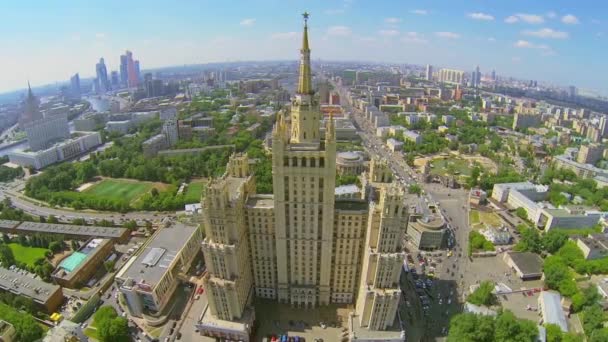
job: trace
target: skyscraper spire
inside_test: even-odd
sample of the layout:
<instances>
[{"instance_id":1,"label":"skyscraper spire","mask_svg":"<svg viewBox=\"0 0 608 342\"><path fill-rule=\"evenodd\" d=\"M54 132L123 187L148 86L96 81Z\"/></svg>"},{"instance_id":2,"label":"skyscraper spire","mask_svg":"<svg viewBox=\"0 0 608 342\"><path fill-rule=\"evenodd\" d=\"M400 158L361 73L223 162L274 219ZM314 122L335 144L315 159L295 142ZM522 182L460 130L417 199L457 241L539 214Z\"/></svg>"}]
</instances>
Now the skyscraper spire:
<instances>
[{"instance_id":1,"label":"skyscraper spire","mask_svg":"<svg viewBox=\"0 0 608 342\"><path fill-rule=\"evenodd\" d=\"M301 55L299 73L298 94L312 94L311 68L310 65L310 51L309 44L308 40L307 23L309 17L309 13L305 12L302 15L304 19L304 26L302 46L301 51L300 49Z\"/></svg>"},{"instance_id":2,"label":"skyscraper spire","mask_svg":"<svg viewBox=\"0 0 608 342\"><path fill-rule=\"evenodd\" d=\"M28 97L31 98L33 97L33 94L31 88L30 82L28 79Z\"/></svg>"}]
</instances>

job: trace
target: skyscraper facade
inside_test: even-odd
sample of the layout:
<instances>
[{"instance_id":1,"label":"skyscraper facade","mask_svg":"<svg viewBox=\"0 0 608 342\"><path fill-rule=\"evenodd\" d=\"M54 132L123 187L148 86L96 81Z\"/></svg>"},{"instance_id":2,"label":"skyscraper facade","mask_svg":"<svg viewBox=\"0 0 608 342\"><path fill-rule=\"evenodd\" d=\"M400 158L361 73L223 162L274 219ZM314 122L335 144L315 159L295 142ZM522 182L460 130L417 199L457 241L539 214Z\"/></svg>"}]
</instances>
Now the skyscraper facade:
<instances>
[{"instance_id":1,"label":"skyscraper facade","mask_svg":"<svg viewBox=\"0 0 608 342\"><path fill-rule=\"evenodd\" d=\"M126 52L127 72L128 80L127 78L128 87L130 88L139 86L138 85L138 80L137 71L133 57L132 52L127 50Z\"/></svg>"},{"instance_id":2,"label":"skyscraper facade","mask_svg":"<svg viewBox=\"0 0 608 342\"><path fill-rule=\"evenodd\" d=\"M433 69L431 65L429 64L426 65L425 79L428 81L432 81Z\"/></svg>"},{"instance_id":3,"label":"skyscraper facade","mask_svg":"<svg viewBox=\"0 0 608 342\"><path fill-rule=\"evenodd\" d=\"M42 119L43 118L42 114L39 109L40 101L34 95L31 89L29 82L28 83L28 93L24 101L23 106L23 110L22 114L19 119L19 124L20 128L24 129L25 124Z\"/></svg>"},{"instance_id":4,"label":"skyscraper facade","mask_svg":"<svg viewBox=\"0 0 608 342\"><path fill-rule=\"evenodd\" d=\"M140 63L139 60L135 60L134 63L135 72L135 76L138 81L141 79L140 67Z\"/></svg>"},{"instance_id":5,"label":"skyscraper facade","mask_svg":"<svg viewBox=\"0 0 608 342\"><path fill-rule=\"evenodd\" d=\"M121 55L120 58L120 77L121 85L125 87L128 86L128 62L127 55Z\"/></svg>"},{"instance_id":6,"label":"skyscraper facade","mask_svg":"<svg viewBox=\"0 0 608 342\"><path fill-rule=\"evenodd\" d=\"M107 92L110 88L110 83L108 77L107 69L105 65L104 58L100 58L99 63L96 64L96 72L98 83L98 92L103 93Z\"/></svg>"},{"instance_id":7,"label":"skyscraper facade","mask_svg":"<svg viewBox=\"0 0 608 342\"><path fill-rule=\"evenodd\" d=\"M119 87L119 75L117 71L112 71L110 76L112 89L118 89Z\"/></svg>"},{"instance_id":8,"label":"skyscraper facade","mask_svg":"<svg viewBox=\"0 0 608 342\"><path fill-rule=\"evenodd\" d=\"M81 97L80 78L78 73L77 73L70 78L70 94L72 98L78 99L82 98Z\"/></svg>"},{"instance_id":9,"label":"skyscraper facade","mask_svg":"<svg viewBox=\"0 0 608 342\"><path fill-rule=\"evenodd\" d=\"M361 177L365 188L360 198L338 199L335 192L336 162L336 130L333 116L327 120L324 140L320 136L320 126L323 117L313 91L307 26L308 14L305 13L297 89L289 112L280 111L272 132L273 195L256 195L256 186L247 154L232 154L224 176L210 180L202 202L205 237L202 248L208 272L202 280L209 303L197 325L201 334L227 340L250 341L255 312L251 304L254 296L274 300L301 308L312 308L333 303L356 303L357 307L351 316L356 334L397 327L396 314L400 301L399 278L404 259L400 244L405 234L407 215L403 190L393 183L388 163L375 160L371 172ZM404 333L398 328L397 336Z\"/></svg>"}]
</instances>

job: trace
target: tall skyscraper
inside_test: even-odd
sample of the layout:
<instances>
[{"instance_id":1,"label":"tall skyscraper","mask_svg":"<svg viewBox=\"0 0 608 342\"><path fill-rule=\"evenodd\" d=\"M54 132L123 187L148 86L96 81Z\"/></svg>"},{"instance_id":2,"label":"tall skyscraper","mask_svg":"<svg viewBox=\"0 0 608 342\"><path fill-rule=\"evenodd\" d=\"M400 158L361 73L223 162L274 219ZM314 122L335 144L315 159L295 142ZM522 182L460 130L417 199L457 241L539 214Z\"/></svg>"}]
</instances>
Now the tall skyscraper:
<instances>
[{"instance_id":1,"label":"tall skyscraper","mask_svg":"<svg viewBox=\"0 0 608 342\"><path fill-rule=\"evenodd\" d=\"M432 80L433 70L432 66L429 64L427 64L426 67L425 78L427 81L431 81Z\"/></svg>"},{"instance_id":2,"label":"tall skyscraper","mask_svg":"<svg viewBox=\"0 0 608 342\"><path fill-rule=\"evenodd\" d=\"M400 300L399 278L405 256L400 250L407 223L407 208L404 203L404 191L393 183L388 164L375 160L369 176L363 175L364 188L361 199L336 198L335 187L336 165L336 127L332 116L327 120L324 139L320 138L321 113L312 86L307 20L309 15L304 12L304 28L300 57L298 85L291 108L289 125L284 112L279 112L272 134L272 160L273 194L256 195L256 186L247 154L233 154L228 163L225 175L210 180L202 204L202 214L205 237L202 248L208 272L202 279L209 303L196 326L201 334L230 340L251 341L252 325L256 315L251 304L254 296L274 300L301 308L312 308L333 303L356 303L357 309L351 316L351 335L374 334L374 330L391 330L383 334L387 340L404 335L395 319Z\"/></svg>"},{"instance_id":3,"label":"tall skyscraper","mask_svg":"<svg viewBox=\"0 0 608 342\"><path fill-rule=\"evenodd\" d=\"M81 97L80 79L78 73L77 73L70 78L70 96L75 99L80 99Z\"/></svg>"},{"instance_id":4,"label":"tall skyscraper","mask_svg":"<svg viewBox=\"0 0 608 342\"><path fill-rule=\"evenodd\" d=\"M107 72L107 69L105 65L104 58L100 58L99 63L96 64L96 73L99 85L98 92L100 93L104 93L110 90L110 85Z\"/></svg>"},{"instance_id":5,"label":"tall skyscraper","mask_svg":"<svg viewBox=\"0 0 608 342\"><path fill-rule=\"evenodd\" d=\"M112 70L110 80L111 78L111 83L112 89L118 89L119 87L119 75L117 71L113 71Z\"/></svg>"},{"instance_id":6,"label":"tall skyscraper","mask_svg":"<svg viewBox=\"0 0 608 342\"><path fill-rule=\"evenodd\" d=\"M125 87L128 86L128 60L127 55L121 55L120 58L120 77L121 85Z\"/></svg>"},{"instance_id":7,"label":"tall skyscraper","mask_svg":"<svg viewBox=\"0 0 608 342\"><path fill-rule=\"evenodd\" d=\"M137 87L139 82L137 81L139 80L138 76L138 72L136 68L135 62L133 58L132 52L127 50L125 56L126 56L127 74L127 83L128 87L132 88L133 87Z\"/></svg>"},{"instance_id":8,"label":"tall skyscraper","mask_svg":"<svg viewBox=\"0 0 608 342\"><path fill-rule=\"evenodd\" d=\"M599 130L602 137L607 137L608 135L608 117L606 114L602 114L599 121Z\"/></svg>"},{"instance_id":9,"label":"tall skyscraper","mask_svg":"<svg viewBox=\"0 0 608 342\"><path fill-rule=\"evenodd\" d=\"M23 104L23 111L20 117L19 122L19 126L23 129L25 124L42 119L43 118L42 114L39 109L40 101L33 94L29 81L28 82L28 93L26 98Z\"/></svg>"},{"instance_id":10,"label":"tall skyscraper","mask_svg":"<svg viewBox=\"0 0 608 342\"><path fill-rule=\"evenodd\" d=\"M494 81L496 81L496 74L495 70L492 70L491 75L491 79Z\"/></svg>"},{"instance_id":11,"label":"tall skyscraper","mask_svg":"<svg viewBox=\"0 0 608 342\"><path fill-rule=\"evenodd\" d=\"M138 81L141 80L140 64L139 60L135 60L134 62L135 74Z\"/></svg>"},{"instance_id":12,"label":"tall skyscraper","mask_svg":"<svg viewBox=\"0 0 608 342\"><path fill-rule=\"evenodd\" d=\"M481 83L481 73L478 65L473 72L471 74L471 85L474 87L479 87Z\"/></svg>"}]
</instances>

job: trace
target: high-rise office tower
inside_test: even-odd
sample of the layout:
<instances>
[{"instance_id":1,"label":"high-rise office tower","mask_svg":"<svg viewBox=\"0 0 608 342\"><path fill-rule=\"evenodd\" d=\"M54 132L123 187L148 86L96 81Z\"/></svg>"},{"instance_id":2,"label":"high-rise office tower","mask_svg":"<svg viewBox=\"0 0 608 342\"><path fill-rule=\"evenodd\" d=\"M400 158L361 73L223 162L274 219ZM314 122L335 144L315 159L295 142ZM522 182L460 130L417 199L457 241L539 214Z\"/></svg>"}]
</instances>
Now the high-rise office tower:
<instances>
[{"instance_id":1,"label":"high-rise office tower","mask_svg":"<svg viewBox=\"0 0 608 342\"><path fill-rule=\"evenodd\" d=\"M134 62L135 74L138 81L141 79L140 64L139 60L135 60Z\"/></svg>"},{"instance_id":2,"label":"high-rise office tower","mask_svg":"<svg viewBox=\"0 0 608 342\"><path fill-rule=\"evenodd\" d=\"M133 57L132 52L127 50L125 56L126 56L127 74L127 86L130 88L139 86L138 85L138 76L137 71Z\"/></svg>"},{"instance_id":3,"label":"high-rise office tower","mask_svg":"<svg viewBox=\"0 0 608 342\"><path fill-rule=\"evenodd\" d=\"M577 88L574 86L569 86L568 89L568 96L571 98L575 98L577 96L578 92Z\"/></svg>"},{"instance_id":4,"label":"high-rise office tower","mask_svg":"<svg viewBox=\"0 0 608 342\"><path fill-rule=\"evenodd\" d=\"M608 116L604 114L600 117L599 123L599 127L600 133L602 137L607 137L608 135Z\"/></svg>"},{"instance_id":5,"label":"high-rise office tower","mask_svg":"<svg viewBox=\"0 0 608 342\"><path fill-rule=\"evenodd\" d=\"M429 64L427 64L426 67L425 78L427 81L431 81L432 79L433 69L431 65Z\"/></svg>"},{"instance_id":6,"label":"high-rise office tower","mask_svg":"<svg viewBox=\"0 0 608 342\"><path fill-rule=\"evenodd\" d=\"M78 73L77 73L70 78L70 93L73 99L80 99L81 97L80 79Z\"/></svg>"},{"instance_id":7,"label":"high-rise office tower","mask_svg":"<svg viewBox=\"0 0 608 342\"><path fill-rule=\"evenodd\" d=\"M110 90L110 85L107 72L107 69L105 65L104 58L100 58L99 63L96 64L96 75L99 83L98 86L99 86L98 90L100 93L104 93L109 90Z\"/></svg>"},{"instance_id":8,"label":"high-rise office tower","mask_svg":"<svg viewBox=\"0 0 608 342\"><path fill-rule=\"evenodd\" d=\"M121 85L125 87L128 86L128 62L127 55L121 55L120 58L120 77Z\"/></svg>"},{"instance_id":9,"label":"high-rise office tower","mask_svg":"<svg viewBox=\"0 0 608 342\"><path fill-rule=\"evenodd\" d=\"M491 75L491 79L494 81L496 81L496 74L495 70L492 70Z\"/></svg>"},{"instance_id":10,"label":"high-rise office tower","mask_svg":"<svg viewBox=\"0 0 608 342\"><path fill-rule=\"evenodd\" d=\"M119 75L117 71L113 71L112 70L110 80L111 78L111 83L112 89L118 89L119 87Z\"/></svg>"},{"instance_id":11,"label":"high-rise office tower","mask_svg":"<svg viewBox=\"0 0 608 342\"><path fill-rule=\"evenodd\" d=\"M481 82L481 73L478 65L473 72L471 74L471 85L474 87L479 87Z\"/></svg>"}]
</instances>

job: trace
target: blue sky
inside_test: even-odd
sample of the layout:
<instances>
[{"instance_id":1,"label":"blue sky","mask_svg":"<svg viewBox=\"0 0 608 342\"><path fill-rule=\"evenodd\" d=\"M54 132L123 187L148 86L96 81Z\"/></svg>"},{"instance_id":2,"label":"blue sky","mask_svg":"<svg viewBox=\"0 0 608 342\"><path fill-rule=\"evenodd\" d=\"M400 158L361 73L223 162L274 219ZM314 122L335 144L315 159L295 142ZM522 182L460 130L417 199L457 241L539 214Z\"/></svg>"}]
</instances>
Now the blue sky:
<instances>
[{"instance_id":1,"label":"blue sky","mask_svg":"<svg viewBox=\"0 0 608 342\"><path fill-rule=\"evenodd\" d=\"M82 77L92 76L99 58L104 56L109 70L118 70L119 55L129 48L140 62L143 69L163 66L222 61L288 59L297 59L301 28L301 13L305 10L310 12L311 45L313 58L349 60L364 60L437 65L471 70L479 64L483 73L495 68L498 74L600 90L608 94L608 84L605 79L608 72L608 2L585 0L574 1L470 0L413 1L409 0L327 0L323 1L261 0L182 0L164 1L154 0L54 1L38 0L22 1L0 0L0 92L20 88L30 79L34 86L67 79L78 71Z\"/></svg>"}]
</instances>

